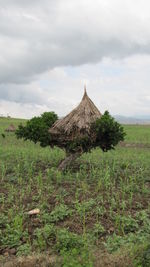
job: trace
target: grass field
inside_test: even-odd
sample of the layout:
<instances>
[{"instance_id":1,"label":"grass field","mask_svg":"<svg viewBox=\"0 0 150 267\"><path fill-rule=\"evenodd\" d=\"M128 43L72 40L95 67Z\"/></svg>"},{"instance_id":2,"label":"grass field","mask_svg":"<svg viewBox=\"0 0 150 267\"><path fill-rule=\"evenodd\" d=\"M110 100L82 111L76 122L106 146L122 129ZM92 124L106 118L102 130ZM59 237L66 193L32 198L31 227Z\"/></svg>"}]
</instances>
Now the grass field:
<instances>
[{"instance_id":1,"label":"grass field","mask_svg":"<svg viewBox=\"0 0 150 267\"><path fill-rule=\"evenodd\" d=\"M150 144L150 125L125 125L124 127L127 134L126 138L126 142L137 143L146 144Z\"/></svg>"},{"instance_id":2,"label":"grass field","mask_svg":"<svg viewBox=\"0 0 150 267\"><path fill-rule=\"evenodd\" d=\"M14 267L23 266L39 266L90 267L94 266L143 267L150 266L150 151L150 126L125 126L126 136L125 144L142 144L132 147L118 145L116 150L105 153L98 149L83 155L72 169L64 173L57 170L58 163L65 157L65 152L59 149L42 148L30 142L25 142L21 140L17 140L14 133L5 133L5 138L1 135L11 122L17 126L22 120L0 118L0 125L0 266ZM40 214L31 216L27 212L36 208L40 209Z\"/></svg>"}]
</instances>

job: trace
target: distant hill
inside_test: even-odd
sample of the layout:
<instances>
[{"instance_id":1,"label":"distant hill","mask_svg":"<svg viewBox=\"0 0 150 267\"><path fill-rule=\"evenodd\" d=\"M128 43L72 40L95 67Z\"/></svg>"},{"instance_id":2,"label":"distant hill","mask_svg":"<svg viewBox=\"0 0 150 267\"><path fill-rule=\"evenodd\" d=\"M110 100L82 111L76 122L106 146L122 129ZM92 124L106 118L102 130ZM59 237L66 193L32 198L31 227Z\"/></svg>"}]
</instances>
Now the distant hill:
<instances>
[{"instance_id":1,"label":"distant hill","mask_svg":"<svg viewBox=\"0 0 150 267\"><path fill-rule=\"evenodd\" d=\"M120 123L125 124L143 124L145 125L150 124L150 117L137 118L131 117L122 116L118 115L114 115L115 119Z\"/></svg>"}]
</instances>

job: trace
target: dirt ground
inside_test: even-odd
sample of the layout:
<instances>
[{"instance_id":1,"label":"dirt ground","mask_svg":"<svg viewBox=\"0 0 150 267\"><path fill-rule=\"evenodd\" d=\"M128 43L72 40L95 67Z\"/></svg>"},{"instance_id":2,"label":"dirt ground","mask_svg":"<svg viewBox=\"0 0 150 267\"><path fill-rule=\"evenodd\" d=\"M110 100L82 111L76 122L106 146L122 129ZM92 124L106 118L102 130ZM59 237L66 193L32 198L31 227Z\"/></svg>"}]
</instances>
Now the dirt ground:
<instances>
[{"instance_id":1,"label":"dirt ground","mask_svg":"<svg viewBox=\"0 0 150 267\"><path fill-rule=\"evenodd\" d=\"M54 267L58 267L62 266L61 263L61 257L58 261L58 256L53 255L49 255L44 253L44 254L35 255L24 257L17 258L15 257L11 257L7 259L3 260L0 261L0 267ZM101 251L97 251L94 256L95 258L95 267L133 267L132 262L128 254L128 252L123 252L120 254L108 254L107 252Z\"/></svg>"}]
</instances>

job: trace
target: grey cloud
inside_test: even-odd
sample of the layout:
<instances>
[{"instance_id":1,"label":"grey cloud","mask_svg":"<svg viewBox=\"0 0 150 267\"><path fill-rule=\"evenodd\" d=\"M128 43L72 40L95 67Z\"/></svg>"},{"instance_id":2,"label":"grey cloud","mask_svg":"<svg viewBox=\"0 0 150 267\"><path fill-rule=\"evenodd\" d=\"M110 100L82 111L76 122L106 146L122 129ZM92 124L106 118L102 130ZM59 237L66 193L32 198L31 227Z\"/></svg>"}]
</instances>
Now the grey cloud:
<instances>
[{"instance_id":1,"label":"grey cloud","mask_svg":"<svg viewBox=\"0 0 150 267\"><path fill-rule=\"evenodd\" d=\"M36 88L36 86L32 88L33 87L29 86L21 85L23 86L11 84L9 85L0 85L0 99L7 100L5 101L10 101L18 103L22 103L38 104L42 105L47 103L45 102L48 102L47 97L46 99L47 93L42 93L44 92L40 89Z\"/></svg>"},{"instance_id":2,"label":"grey cloud","mask_svg":"<svg viewBox=\"0 0 150 267\"><path fill-rule=\"evenodd\" d=\"M90 63L98 62L104 57L113 57L118 58L137 53L150 53L150 34L147 26L150 22L150 16L146 16L145 19L141 18L140 8L138 9L137 1L133 0L135 6L135 10L131 5L131 10L129 13L128 5L131 1L127 0L123 7L119 5L120 0L104 1L95 0L94 4L92 0L50 0L32 0L28 1L10 0L0 1L0 14L1 18L0 29L0 83L29 83L42 73L57 66L75 66ZM145 1L148 10L150 6L149 2Z\"/></svg>"}]
</instances>

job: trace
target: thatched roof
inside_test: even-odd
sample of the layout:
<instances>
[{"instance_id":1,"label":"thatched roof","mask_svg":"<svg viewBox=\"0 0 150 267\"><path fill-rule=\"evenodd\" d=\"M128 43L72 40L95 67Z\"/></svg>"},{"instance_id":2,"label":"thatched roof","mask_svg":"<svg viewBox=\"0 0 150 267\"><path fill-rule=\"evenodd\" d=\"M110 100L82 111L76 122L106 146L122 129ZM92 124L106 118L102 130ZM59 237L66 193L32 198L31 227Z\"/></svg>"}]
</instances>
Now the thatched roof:
<instances>
[{"instance_id":1,"label":"thatched roof","mask_svg":"<svg viewBox=\"0 0 150 267\"><path fill-rule=\"evenodd\" d=\"M79 105L65 117L56 121L49 131L51 133L52 139L58 139L58 143L60 138L62 140L72 140L77 137L79 137L90 134L90 129L91 123L95 121L96 119L101 117L101 113L100 112L89 97L88 96L85 88L84 96L83 97Z\"/></svg>"},{"instance_id":2,"label":"thatched roof","mask_svg":"<svg viewBox=\"0 0 150 267\"><path fill-rule=\"evenodd\" d=\"M15 132L16 130L15 126L12 124L4 131L9 132Z\"/></svg>"}]
</instances>

